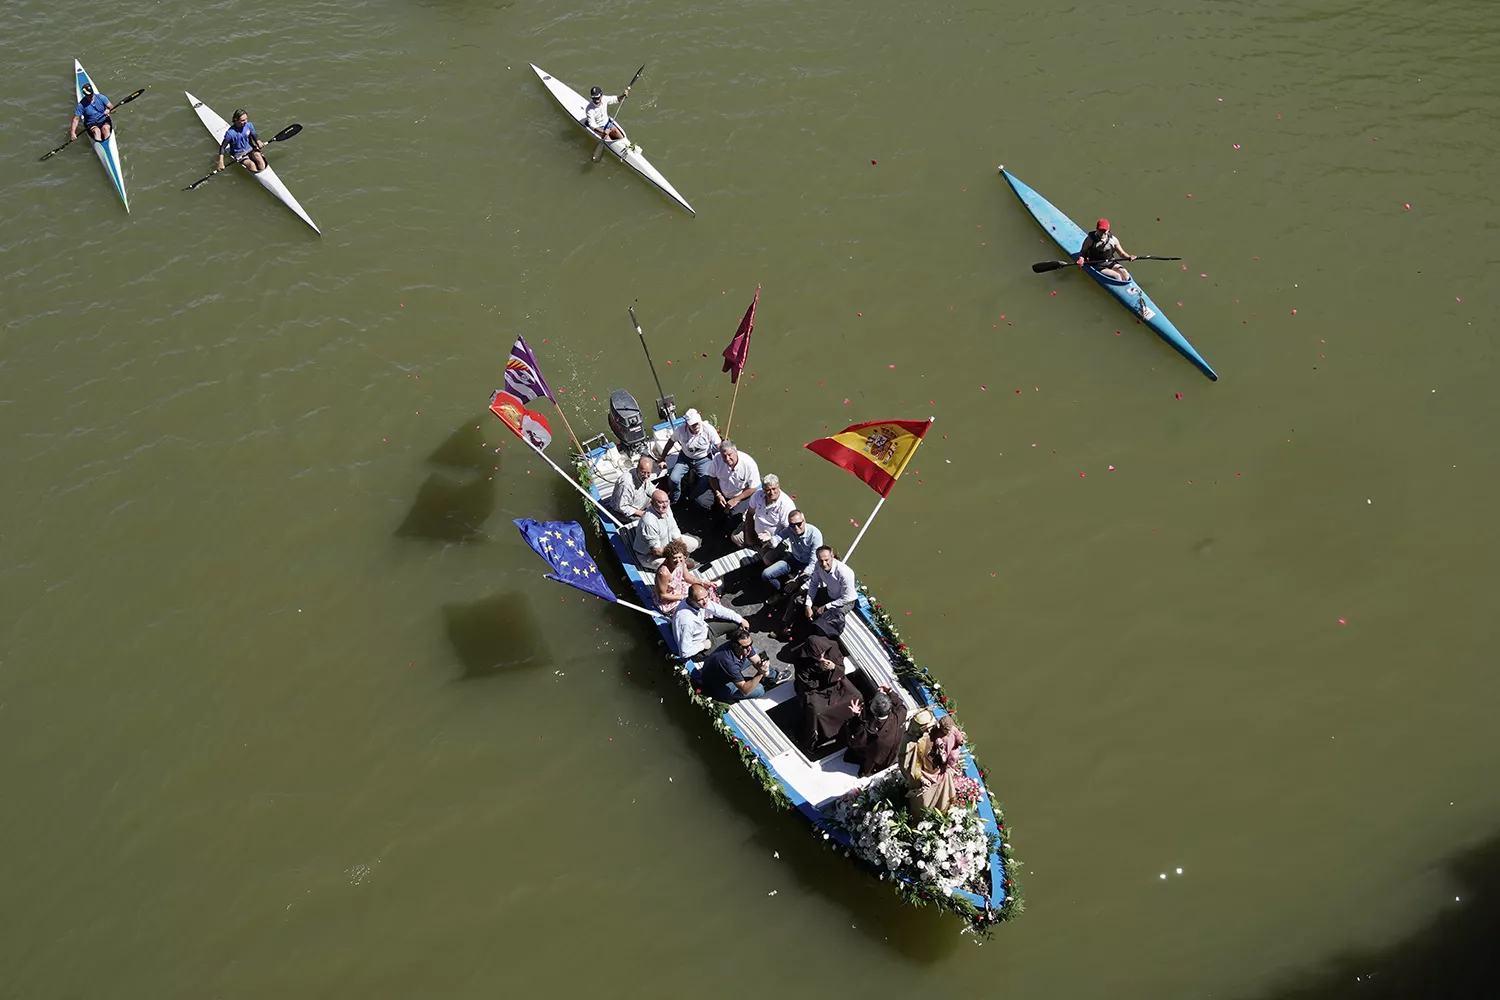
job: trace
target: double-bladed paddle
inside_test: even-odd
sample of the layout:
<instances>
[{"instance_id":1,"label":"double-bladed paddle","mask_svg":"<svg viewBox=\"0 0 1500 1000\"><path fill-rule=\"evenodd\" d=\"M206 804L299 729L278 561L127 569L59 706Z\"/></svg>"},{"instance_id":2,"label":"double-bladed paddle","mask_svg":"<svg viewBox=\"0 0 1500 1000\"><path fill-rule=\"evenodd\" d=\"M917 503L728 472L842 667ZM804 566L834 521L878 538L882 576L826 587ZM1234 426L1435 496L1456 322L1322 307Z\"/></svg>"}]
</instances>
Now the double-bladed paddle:
<instances>
[{"instance_id":1,"label":"double-bladed paddle","mask_svg":"<svg viewBox=\"0 0 1500 1000\"><path fill-rule=\"evenodd\" d=\"M82 135L87 134L87 129L71 137L64 143L41 157L40 160L44 161L60 152ZM117 109L141 96L144 93L145 87L132 93L114 105L112 111Z\"/></svg>"},{"instance_id":2,"label":"double-bladed paddle","mask_svg":"<svg viewBox=\"0 0 1500 1000\"><path fill-rule=\"evenodd\" d=\"M300 124L292 124L268 140L264 144L286 140L298 134L304 127ZM220 171L216 169L209 174L194 182L182 190L189 191L194 190ZM236 163L241 162L236 159Z\"/></svg>"},{"instance_id":3,"label":"double-bladed paddle","mask_svg":"<svg viewBox=\"0 0 1500 1000\"><path fill-rule=\"evenodd\" d=\"M617 109L623 105L623 101L628 97L628 92L634 85L644 71L645 65L643 64L633 77L626 89L627 93L622 95L621 99L617 104ZM592 157L592 162L598 163L601 158L607 139L601 138Z\"/></svg>"},{"instance_id":4,"label":"double-bladed paddle","mask_svg":"<svg viewBox=\"0 0 1500 1000\"><path fill-rule=\"evenodd\" d=\"M1076 266L1076 259L1067 261L1047 261L1035 263L1031 266L1034 273L1043 273L1063 268ZM1112 266L1116 264L1129 262L1128 257L1103 261L1085 262L1091 266L1100 267ZM1183 259L1179 257L1142 255L1133 259L1138 260L1148 260L1177 261Z\"/></svg>"}]
</instances>

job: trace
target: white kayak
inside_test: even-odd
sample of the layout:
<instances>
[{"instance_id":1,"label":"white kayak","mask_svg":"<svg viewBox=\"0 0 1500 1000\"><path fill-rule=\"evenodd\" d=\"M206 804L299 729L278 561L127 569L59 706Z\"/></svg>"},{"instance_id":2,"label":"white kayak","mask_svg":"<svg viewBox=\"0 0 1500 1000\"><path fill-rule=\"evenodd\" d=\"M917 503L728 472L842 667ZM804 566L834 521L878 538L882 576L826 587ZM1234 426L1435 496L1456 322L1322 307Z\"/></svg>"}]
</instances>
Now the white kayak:
<instances>
[{"instance_id":1,"label":"white kayak","mask_svg":"<svg viewBox=\"0 0 1500 1000\"><path fill-rule=\"evenodd\" d=\"M246 171L267 190L317 232L321 231L276 174L267 161L267 167L259 172ZM222 143L225 134L229 127L228 123L204 103L195 98L191 93L184 91L185 95L203 123L218 143Z\"/></svg>"},{"instance_id":2,"label":"white kayak","mask_svg":"<svg viewBox=\"0 0 1500 1000\"><path fill-rule=\"evenodd\" d=\"M627 139L607 141L604 146L627 166L634 170L692 215L696 214L691 206L644 156L639 146ZM588 135L597 140L599 135L585 124L585 110L589 102L586 98L532 63L532 68L552 95L569 115Z\"/></svg>"},{"instance_id":3,"label":"white kayak","mask_svg":"<svg viewBox=\"0 0 1500 1000\"><path fill-rule=\"evenodd\" d=\"M80 135L91 142L100 161L128 212L130 207L124 185L122 165L113 128L110 137L102 143L92 141L89 137L86 128L80 122L79 129ZM82 95L82 86L86 83L92 84L98 93L98 86L93 82L79 62L75 58L75 103L80 102Z\"/></svg>"}]
</instances>

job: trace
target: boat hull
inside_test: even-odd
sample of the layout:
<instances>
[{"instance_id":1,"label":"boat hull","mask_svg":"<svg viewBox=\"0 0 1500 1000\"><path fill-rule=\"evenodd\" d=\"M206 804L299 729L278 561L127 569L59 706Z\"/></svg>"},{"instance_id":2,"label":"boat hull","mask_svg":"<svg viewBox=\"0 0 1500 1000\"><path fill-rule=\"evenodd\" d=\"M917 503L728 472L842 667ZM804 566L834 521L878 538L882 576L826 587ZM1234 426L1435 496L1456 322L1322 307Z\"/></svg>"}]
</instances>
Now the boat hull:
<instances>
[{"instance_id":1,"label":"boat hull","mask_svg":"<svg viewBox=\"0 0 1500 1000\"><path fill-rule=\"evenodd\" d=\"M626 139L606 141L604 146L623 163L644 178L669 198L692 215L696 214L692 207L627 137ZM531 67L559 104L585 133L597 140L597 134L584 123L585 110L589 102L586 98L532 63Z\"/></svg>"},{"instance_id":2,"label":"boat hull","mask_svg":"<svg viewBox=\"0 0 1500 1000\"><path fill-rule=\"evenodd\" d=\"M123 168L117 144L116 130L112 128L110 137L102 143L94 142L88 137L87 132L80 123L80 131L84 138L90 142L96 154L127 212L129 212L129 202L123 179ZM81 100L83 84L93 82L80 63L75 58L75 103ZM99 87L94 83L96 91Z\"/></svg>"},{"instance_id":3,"label":"boat hull","mask_svg":"<svg viewBox=\"0 0 1500 1000\"><path fill-rule=\"evenodd\" d=\"M1217 374L1135 281L1120 281L1106 276L1097 268L1089 266L1084 270L1142 323L1147 326L1209 379L1218 381ZM1008 172L1001 166L1000 172L1023 205L1065 254L1072 257L1078 254L1087 235L1085 231L1039 194Z\"/></svg>"},{"instance_id":4,"label":"boat hull","mask_svg":"<svg viewBox=\"0 0 1500 1000\"><path fill-rule=\"evenodd\" d=\"M849 834L830 819L831 795L854 785L854 778L839 787L816 778L833 778L843 754L813 763L783 741L749 700L720 707L716 717L737 746L750 753L778 788L780 793L824 838L842 849L852 847ZM944 715L946 701L928 684L897 676L895 660L877 619L878 607L869 595L861 593L856 617L849 618L842 641L849 648L851 669L866 669L872 680L903 699L911 710L925 708ZM1005 835L987 789L977 807L982 825L996 837L988 861L988 892L982 894L954 888L952 896L993 917L1007 911L1012 900L1005 865L997 844ZM628 534L608 519L598 519L598 525L642 606L656 606L654 576L639 571ZM612 491L611 476L622 474L635 463L628 455L622 459L614 445L594 447L583 458L589 492L602 502ZM749 563L735 563L731 555L715 561L706 568L711 577L737 566L761 564L754 553ZM658 620L654 627L669 651L676 653L675 636L669 623ZM698 662L671 668L685 674L689 690L698 689ZM972 756L966 754L965 774L984 785L984 778ZM664 444L671 426L664 422L653 429L653 441ZM765 697L774 700L776 688Z\"/></svg>"},{"instance_id":5,"label":"boat hull","mask_svg":"<svg viewBox=\"0 0 1500 1000\"><path fill-rule=\"evenodd\" d=\"M246 172L308 225L320 234L317 226L269 165L263 170L254 173L246 168ZM188 92L184 92L195 112L217 143L222 143L229 124L209 107Z\"/></svg>"}]
</instances>

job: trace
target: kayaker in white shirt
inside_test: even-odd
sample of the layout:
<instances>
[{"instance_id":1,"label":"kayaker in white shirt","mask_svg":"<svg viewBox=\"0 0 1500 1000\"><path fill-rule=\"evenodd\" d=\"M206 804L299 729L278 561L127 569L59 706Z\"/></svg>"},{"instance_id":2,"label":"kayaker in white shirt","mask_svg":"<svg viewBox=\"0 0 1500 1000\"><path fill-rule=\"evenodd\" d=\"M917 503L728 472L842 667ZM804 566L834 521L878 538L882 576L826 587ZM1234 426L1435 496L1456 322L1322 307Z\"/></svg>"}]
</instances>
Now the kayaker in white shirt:
<instances>
[{"instance_id":1,"label":"kayaker in white shirt","mask_svg":"<svg viewBox=\"0 0 1500 1000\"><path fill-rule=\"evenodd\" d=\"M584 124L599 135L601 139L618 140L625 138L625 134L609 116L608 105L619 103L630 93L629 87L619 96L605 95L599 85L591 88L590 101L586 106L584 114Z\"/></svg>"},{"instance_id":2,"label":"kayaker in white shirt","mask_svg":"<svg viewBox=\"0 0 1500 1000\"><path fill-rule=\"evenodd\" d=\"M1087 263L1097 266L1098 262L1108 261L1122 257L1134 261L1136 256L1125 251L1118 238L1110 232L1109 220L1101 218L1096 222L1096 229L1087 235L1076 260L1077 265L1081 268ZM1126 281L1131 280L1131 274L1123 267L1117 265L1099 268L1100 273L1115 280Z\"/></svg>"}]
</instances>

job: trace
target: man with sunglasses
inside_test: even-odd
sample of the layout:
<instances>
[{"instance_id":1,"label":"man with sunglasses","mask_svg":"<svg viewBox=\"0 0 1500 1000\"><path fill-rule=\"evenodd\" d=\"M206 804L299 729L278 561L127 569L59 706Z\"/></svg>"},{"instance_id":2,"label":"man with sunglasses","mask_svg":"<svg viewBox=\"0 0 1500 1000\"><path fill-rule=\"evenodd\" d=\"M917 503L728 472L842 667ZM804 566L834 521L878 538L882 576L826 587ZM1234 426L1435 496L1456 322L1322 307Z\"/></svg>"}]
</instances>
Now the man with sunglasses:
<instances>
[{"instance_id":1,"label":"man with sunglasses","mask_svg":"<svg viewBox=\"0 0 1500 1000\"><path fill-rule=\"evenodd\" d=\"M775 668L766 655L755 649L753 639L749 632L741 628L730 633L727 640L707 657L700 673L699 688L720 701L734 701L762 697L765 693L765 682L778 683L790 678L791 668Z\"/></svg>"},{"instance_id":2,"label":"man with sunglasses","mask_svg":"<svg viewBox=\"0 0 1500 1000\"><path fill-rule=\"evenodd\" d=\"M608 104L620 103L629 92L629 87L619 96L605 95L600 86L595 86L591 88L589 103L585 107L584 124L593 131L602 139L615 140L624 139L625 135L616 122L611 119L608 112Z\"/></svg>"},{"instance_id":3,"label":"man with sunglasses","mask_svg":"<svg viewBox=\"0 0 1500 1000\"><path fill-rule=\"evenodd\" d=\"M824 543L819 528L807 522L805 514L798 508L789 512L786 526L771 536L768 546L762 554L762 560L766 567L761 577L773 590L792 589L809 572L818 550ZM782 577L791 577L783 582Z\"/></svg>"}]
</instances>

